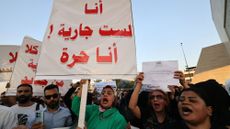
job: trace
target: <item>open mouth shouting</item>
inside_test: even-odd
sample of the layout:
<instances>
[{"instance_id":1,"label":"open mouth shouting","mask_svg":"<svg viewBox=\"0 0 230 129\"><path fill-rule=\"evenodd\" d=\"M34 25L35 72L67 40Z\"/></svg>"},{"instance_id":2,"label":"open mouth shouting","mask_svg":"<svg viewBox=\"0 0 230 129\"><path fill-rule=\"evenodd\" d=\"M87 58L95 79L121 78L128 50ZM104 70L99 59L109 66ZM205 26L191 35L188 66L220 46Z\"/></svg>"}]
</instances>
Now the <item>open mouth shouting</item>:
<instances>
[{"instance_id":1,"label":"open mouth shouting","mask_svg":"<svg viewBox=\"0 0 230 129\"><path fill-rule=\"evenodd\" d=\"M108 98L104 97L102 98L101 99L100 104L102 108L107 109L111 107L112 107L112 101Z\"/></svg>"},{"instance_id":2,"label":"open mouth shouting","mask_svg":"<svg viewBox=\"0 0 230 129\"><path fill-rule=\"evenodd\" d=\"M103 104L107 104L109 101L107 98L103 98L102 101Z\"/></svg>"},{"instance_id":3,"label":"open mouth shouting","mask_svg":"<svg viewBox=\"0 0 230 129\"><path fill-rule=\"evenodd\" d=\"M162 106L158 103L154 103L153 106L154 109L156 110L160 110Z\"/></svg>"},{"instance_id":4,"label":"open mouth shouting","mask_svg":"<svg viewBox=\"0 0 230 129\"><path fill-rule=\"evenodd\" d=\"M187 116L193 113L192 109L190 107L184 106L181 108L181 115L186 116Z\"/></svg>"}]
</instances>

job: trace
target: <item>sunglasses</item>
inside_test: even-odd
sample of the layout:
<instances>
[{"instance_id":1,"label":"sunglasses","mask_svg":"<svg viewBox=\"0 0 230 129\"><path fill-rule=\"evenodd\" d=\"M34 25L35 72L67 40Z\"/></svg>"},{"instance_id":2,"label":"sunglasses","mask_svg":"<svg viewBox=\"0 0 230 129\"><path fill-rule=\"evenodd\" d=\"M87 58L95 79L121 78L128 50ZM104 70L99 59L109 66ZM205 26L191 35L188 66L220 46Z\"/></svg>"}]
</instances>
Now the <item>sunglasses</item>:
<instances>
[{"instance_id":1,"label":"sunglasses","mask_svg":"<svg viewBox=\"0 0 230 129\"><path fill-rule=\"evenodd\" d=\"M161 100L165 99L164 96L160 95L151 95L150 97L151 101L152 99Z\"/></svg>"},{"instance_id":2,"label":"sunglasses","mask_svg":"<svg viewBox=\"0 0 230 129\"><path fill-rule=\"evenodd\" d=\"M51 100L51 97L54 99L58 98L59 94L55 94L51 95L46 95L45 98L49 100L50 98Z\"/></svg>"}]
</instances>

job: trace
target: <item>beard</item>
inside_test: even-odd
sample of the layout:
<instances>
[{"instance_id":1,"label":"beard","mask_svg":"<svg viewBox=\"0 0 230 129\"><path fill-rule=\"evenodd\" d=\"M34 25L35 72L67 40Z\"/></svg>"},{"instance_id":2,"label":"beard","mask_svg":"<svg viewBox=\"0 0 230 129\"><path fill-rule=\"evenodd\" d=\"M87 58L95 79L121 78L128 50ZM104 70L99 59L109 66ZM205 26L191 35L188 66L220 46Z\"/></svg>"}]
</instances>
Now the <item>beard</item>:
<instances>
[{"instance_id":1,"label":"beard","mask_svg":"<svg viewBox=\"0 0 230 129\"><path fill-rule=\"evenodd\" d=\"M57 109L59 106L59 101L52 101L49 103L46 102L47 107L51 109Z\"/></svg>"},{"instance_id":2,"label":"beard","mask_svg":"<svg viewBox=\"0 0 230 129\"><path fill-rule=\"evenodd\" d=\"M19 104L24 104L30 101L32 97L32 95L19 95L21 96L17 96L16 99L17 100Z\"/></svg>"}]
</instances>

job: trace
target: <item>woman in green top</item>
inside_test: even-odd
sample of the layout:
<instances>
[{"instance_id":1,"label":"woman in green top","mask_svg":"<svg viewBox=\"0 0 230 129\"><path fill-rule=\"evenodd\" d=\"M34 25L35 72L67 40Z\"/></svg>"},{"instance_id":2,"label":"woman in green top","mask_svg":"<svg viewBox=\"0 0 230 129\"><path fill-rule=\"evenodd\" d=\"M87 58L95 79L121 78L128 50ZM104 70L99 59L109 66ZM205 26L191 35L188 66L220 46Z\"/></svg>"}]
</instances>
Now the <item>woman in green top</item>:
<instances>
[{"instance_id":1,"label":"woman in green top","mask_svg":"<svg viewBox=\"0 0 230 129\"><path fill-rule=\"evenodd\" d=\"M85 117L86 125L87 129L125 129L127 125L127 123L125 119L119 112L115 107L116 101L116 97L115 92L111 86L108 85L104 87L101 94L100 105L94 105L96 104L86 106L86 119ZM75 96L72 102L72 106L71 108L75 115L79 116L80 103L81 89L80 92L78 92L77 96Z\"/></svg>"}]
</instances>

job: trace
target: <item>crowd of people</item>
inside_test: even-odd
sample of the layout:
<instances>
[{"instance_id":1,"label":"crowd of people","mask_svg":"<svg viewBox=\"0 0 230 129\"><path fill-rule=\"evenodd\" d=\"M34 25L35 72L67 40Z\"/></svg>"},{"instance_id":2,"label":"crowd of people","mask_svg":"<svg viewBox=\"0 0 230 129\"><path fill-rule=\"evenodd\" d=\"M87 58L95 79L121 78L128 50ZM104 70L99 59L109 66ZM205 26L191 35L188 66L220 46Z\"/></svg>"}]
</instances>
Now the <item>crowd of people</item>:
<instances>
[{"instance_id":1,"label":"crowd of people","mask_svg":"<svg viewBox=\"0 0 230 129\"><path fill-rule=\"evenodd\" d=\"M219 84L216 80L212 79L201 82L195 84L191 84L185 81L184 74L180 71L176 71L174 74L174 78L179 80L181 86L169 85L170 92L166 92L160 89L154 89L150 91L142 91L144 76L142 72L137 75L133 89L122 93L120 97L115 89L109 85L105 86L100 94L99 98L93 93L88 93L87 103L85 115L85 128L90 129L140 129L230 129L230 97L223 85ZM17 87L16 98L16 102L1 94L0 119L0 129L50 129L64 127L68 127L74 129L78 128L78 122L82 90L82 86L89 80L82 80L74 84L64 96L61 96L57 85L51 84L44 88L44 97L37 97L33 96L33 87L28 84L22 84Z\"/></svg>"}]
</instances>

